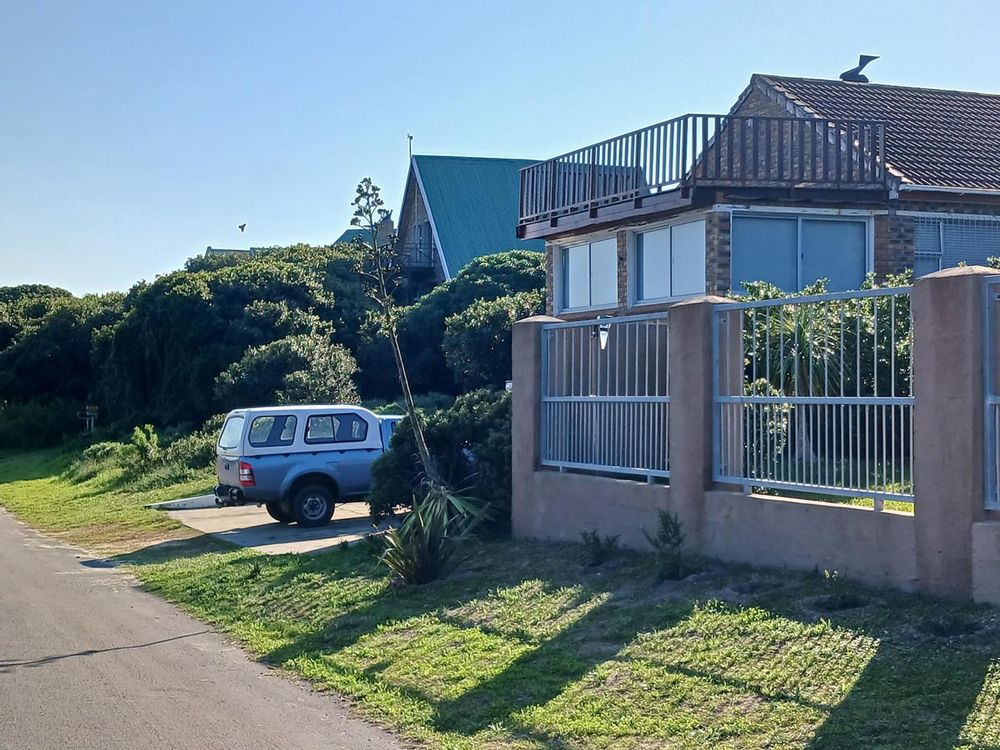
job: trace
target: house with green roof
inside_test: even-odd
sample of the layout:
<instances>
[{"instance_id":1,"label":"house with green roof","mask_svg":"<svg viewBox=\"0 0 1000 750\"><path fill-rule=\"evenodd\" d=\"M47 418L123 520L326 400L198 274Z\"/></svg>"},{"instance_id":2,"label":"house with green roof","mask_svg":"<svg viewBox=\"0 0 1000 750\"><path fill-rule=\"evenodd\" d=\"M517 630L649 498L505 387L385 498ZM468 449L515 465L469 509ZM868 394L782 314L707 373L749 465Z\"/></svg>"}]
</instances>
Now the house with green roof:
<instances>
[{"instance_id":1,"label":"house with green roof","mask_svg":"<svg viewBox=\"0 0 1000 750\"><path fill-rule=\"evenodd\" d=\"M450 279L464 266L476 257L512 249L544 251L544 240L518 240L516 233L519 211L520 170L536 162L522 159L416 155L411 157L399 218L398 239L404 255L408 281L417 289Z\"/></svg>"}]
</instances>

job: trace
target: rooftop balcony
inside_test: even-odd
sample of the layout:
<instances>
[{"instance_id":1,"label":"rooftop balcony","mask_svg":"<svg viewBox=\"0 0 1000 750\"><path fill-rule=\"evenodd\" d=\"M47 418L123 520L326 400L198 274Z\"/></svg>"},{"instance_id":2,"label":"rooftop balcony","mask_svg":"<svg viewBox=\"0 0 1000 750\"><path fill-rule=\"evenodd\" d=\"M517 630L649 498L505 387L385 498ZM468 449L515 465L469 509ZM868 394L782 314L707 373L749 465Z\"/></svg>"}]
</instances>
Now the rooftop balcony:
<instances>
[{"instance_id":1,"label":"rooftop balcony","mask_svg":"<svg viewBox=\"0 0 1000 750\"><path fill-rule=\"evenodd\" d=\"M689 114L623 135L523 168L520 174L520 216L517 234L522 238L546 237L583 227L691 206L698 192L738 189L751 190L761 196L795 197L804 192L814 197L835 191L838 199L885 200L889 177L883 167L885 124L868 120L833 120L785 117Z\"/></svg>"}]
</instances>

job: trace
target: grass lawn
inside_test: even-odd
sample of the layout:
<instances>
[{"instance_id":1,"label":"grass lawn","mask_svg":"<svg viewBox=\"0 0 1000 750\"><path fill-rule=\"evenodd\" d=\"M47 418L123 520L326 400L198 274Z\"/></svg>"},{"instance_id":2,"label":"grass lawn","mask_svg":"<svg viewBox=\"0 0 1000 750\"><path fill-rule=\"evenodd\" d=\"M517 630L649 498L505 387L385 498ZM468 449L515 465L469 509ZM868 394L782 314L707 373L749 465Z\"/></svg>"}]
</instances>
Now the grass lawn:
<instances>
[{"instance_id":1,"label":"grass lawn","mask_svg":"<svg viewBox=\"0 0 1000 750\"><path fill-rule=\"evenodd\" d=\"M597 569L582 566L578 547L505 542L483 543L464 568L444 580L421 587L393 587L363 545L312 556L264 556L191 542L156 544L117 556L147 587L232 635L263 661L353 698L362 713L435 748L608 748L630 750L661 748L803 748L1000 749L1000 620L993 608L958 605L824 580L822 576L705 563L700 572L680 582L655 583L649 556L625 552ZM93 530L107 505L106 525L122 524L170 537L177 530L155 525L118 495L71 488L51 455L0 459L0 502L37 525ZM49 495L66 498L73 509L48 518ZM835 610L830 604L861 605Z\"/></svg>"},{"instance_id":2,"label":"grass lawn","mask_svg":"<svg viewBox=\"0 0 1000 750\"><path fill-rule=\"evenodd\" d=\"M68 473L71 456L63 452L48 450L25 453L0 453L0 504L29 524L67 541L100 552L130 551L164 540L189 538L197 533L159 512L145 508L145 504L211 492L215 480L209 472L170 486L138 492L125 486L119 471L105 470L82 482L73 482Z\"/></svg>"}]
</instances>

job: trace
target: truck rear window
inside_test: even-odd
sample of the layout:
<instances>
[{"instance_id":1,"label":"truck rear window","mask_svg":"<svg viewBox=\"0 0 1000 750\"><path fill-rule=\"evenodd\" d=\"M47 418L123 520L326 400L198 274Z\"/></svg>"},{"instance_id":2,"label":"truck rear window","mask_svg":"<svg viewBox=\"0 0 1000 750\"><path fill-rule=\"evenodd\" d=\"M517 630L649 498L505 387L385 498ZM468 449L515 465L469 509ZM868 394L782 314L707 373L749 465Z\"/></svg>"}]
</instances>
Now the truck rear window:
<instances>
[{"instance_id":1,"label":"truck rear window","mask_svg":"<svg viewBox=\"0 0 1000 750\"><path fill-rule=\"evenodd\" d=\"M245 418L241 415L235 415L228 418L225 423L221 432L218 443L218 447L225 450L230 450L239 447L240 441L242 435Z\"/></svg>"},{"instance_id":2,"label":"truck rear window","mask_svg":"<svg viewBox=\"0 0 1000 750\"><path fill-rule=\"evenodd\" d=\"M248 439L249 444L254 447L268 447L287 446L292 444L297 423L295 415L269 415L255 418L251 424Z\"/></svg>"}]
</instances>

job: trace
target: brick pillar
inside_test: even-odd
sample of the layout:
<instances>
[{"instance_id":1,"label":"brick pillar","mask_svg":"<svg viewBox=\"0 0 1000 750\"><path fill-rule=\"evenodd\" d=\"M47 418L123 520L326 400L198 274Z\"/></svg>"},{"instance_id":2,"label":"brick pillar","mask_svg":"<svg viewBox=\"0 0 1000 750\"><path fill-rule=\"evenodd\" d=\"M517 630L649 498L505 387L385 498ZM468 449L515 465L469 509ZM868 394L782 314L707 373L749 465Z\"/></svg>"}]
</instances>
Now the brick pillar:
<instances>
[{"instance_id":1,"label":"brick pillar","mask_svg":"<svg viewBox=\"0 0 1000 750\"><path fill-rule=\"evenodd\" d=\"M530 512L532 505L530 477L537 467L539 456L541 393L541 328L545 323L560 322L557 318L546 316L534 316L516 322L513 327L512 340L512 529L514 536L524 535L526 514Z\"/></svg>"},{"instance_id":2,"label":"brick pillar","mask_svg":"<svg viewBox=\"0 0 1000 750\"><path fill-rule=\"evenodd\" d=\"M913 287L912 306L914 333L913 364L914 396L914 471L917 568L920 588L929 594L966 599L972 594L972 523L984 518L984 486L983 279L999 272L984 267L960 267L937 272L918 279Z\"/></svg>"},{"instance_id":3,"label":"brick pillar","mask_svg":"<svg viewBox=\"0 0 1000 750\"><path fill-rule=\"evenodd\" d=\"M683 523L692 549L700 551L703 520L704 494L711 484L713 447L712 438L713 413L712 370L712 312L714 305L729 301L721 297L703 296L673 305L670 309L670 420L669 441L671 502Z\"/></svg>"}]
</instances>

